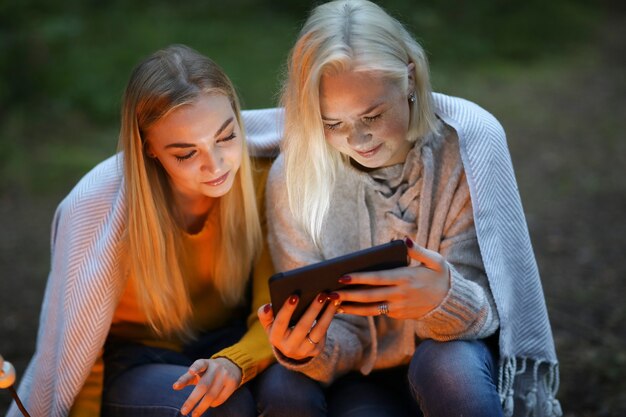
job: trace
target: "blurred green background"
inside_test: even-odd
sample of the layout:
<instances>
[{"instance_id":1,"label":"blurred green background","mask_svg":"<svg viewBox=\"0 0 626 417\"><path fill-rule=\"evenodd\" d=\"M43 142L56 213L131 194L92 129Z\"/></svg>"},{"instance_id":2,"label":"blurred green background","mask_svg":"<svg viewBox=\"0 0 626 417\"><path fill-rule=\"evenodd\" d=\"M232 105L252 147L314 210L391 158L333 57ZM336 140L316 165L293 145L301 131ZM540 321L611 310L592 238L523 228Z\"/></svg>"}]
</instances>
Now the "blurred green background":
<instances>
[{"instance_id":1,"label":"blurred green background","mask_svg":"<svg viewBox=\"0 0 626 417\"><path fill-rule=\"evenodd\" d=\"M505 127L542 276L562 369L561 399L566 416L626 416L626 311L621 300L624 290L623 244L625 240L626 185L623 176L626 154L623 126L626 113L625 50L625 7L623 1L563 0L475 0L471 2L450 0L411 1L389 0L377 2L406 25L429 53L434 90L471 99L495 114ZM39 308L48 268L49 225L55 206L81 176L95 164L115 152L121 95L133 65L154 51L172 43L184 43L213 58L227 71L240 93L243 108L275 107L284 61L302 23L315 2L280 0L181 1L163 0L5 0L0 3L0 285L0 352L22 372L34 348ZM7 392L0 392L0 416L10 400Z\"/></svg>"}]
</instances>

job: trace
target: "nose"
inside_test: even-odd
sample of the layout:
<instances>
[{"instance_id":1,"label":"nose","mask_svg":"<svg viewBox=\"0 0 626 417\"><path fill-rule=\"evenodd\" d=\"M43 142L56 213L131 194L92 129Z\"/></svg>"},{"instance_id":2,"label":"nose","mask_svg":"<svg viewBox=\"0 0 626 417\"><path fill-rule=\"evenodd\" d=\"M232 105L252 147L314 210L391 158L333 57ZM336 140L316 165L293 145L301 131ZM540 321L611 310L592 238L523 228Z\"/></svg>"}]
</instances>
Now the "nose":
<instances>
[{"instance_id":1,"label":"nose","mask_svg":"<svg viewBox=\"0 0 626 417\"><path fill-rule=\"evenodd\" d=\"M202 158L201 170L213 174L218 173L220 169L223 159L221 155L218 150L212 149L207 149L202 152L203 153Z\"/></svg>"},{"instance_id":2,"label":"nose","mask_svg":"<svg viewBox=\"0 0 626 417\"><path fill-rule=\"evenodd\" d=\"M372 136L362 122L356 122L350 127L347 133L347 143L352 147L359 147L367 143L371 140Z\"/></svg>"}]
</instances>

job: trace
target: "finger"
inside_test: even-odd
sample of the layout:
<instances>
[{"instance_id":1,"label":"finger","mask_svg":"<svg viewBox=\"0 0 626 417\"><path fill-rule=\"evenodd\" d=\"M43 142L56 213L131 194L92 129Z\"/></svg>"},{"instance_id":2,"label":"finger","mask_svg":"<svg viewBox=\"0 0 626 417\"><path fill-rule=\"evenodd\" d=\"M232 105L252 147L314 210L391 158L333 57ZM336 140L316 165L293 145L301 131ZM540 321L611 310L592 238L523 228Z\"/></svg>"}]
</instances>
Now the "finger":
<instances>
[{"instance_id":1,"label":"finger","mask_svg":"<svg viewBox=\"0 0 626 417\"><path fill-rule=\"evenodd\" d=\"M260 307L257 312L257 315L262 326L265 330L267 334L269 334L270 328L274 320L274 317L271 304L269 303Z\"/></svg>"},{"instance_id":2,"label":"finger","mask_svg":"<svg viewBox=\"0 0 626 417\"><path fill-rule=\"evenodd\" d=\"M331 323L341 303L338 299L336 300L331 300L332 302L328 303L326 309L319 318L314 326L309 333L309 337L314 341L318 343L326 338L326 334Z\"/></svg>"},{"instance_id":3,"label":"finger","mask_svg":"<svg viewBox=\"0 0 626 417\"><path fill-rule=\"evenodd\" d=\"M386 270L366 272L352 273L343 276L338 279L340 284L344 284L349 286L354 285L383 286L394 285L395 275L390 271L395 271L395 269L390 270Z\"/></svg>"},{"instance_id":4,"label":"finger","mask_svg":"<svg viewBox=\"0 0 626 417\"><path fill-rule=\"evenodd\" d=\"M320 313L325 305L328 298L328 295L324 293L319 293L316 298L309 306L296 325L289 336L290 341L294 341L298 343L304 340L309 332Z\"/></svg>"},{"instance_id":5,"label":"finger","mask_svg":"<svg viewBox=\"0 0 626 417\"><path fill-rule=\"evenodd\" d=\"M292 295L286 300L276 316L270 330L269 338L272 345L277 346L288 332L290 319L299 301L299 297L296 295Z\"/></svg>"},{"instance_id":6,"label":"finger","mask_svg":"<svg viewBox=\"0 0 626 417\"><path fill-rule=\"evenodd\" d=\"M433 270L437 272L441 272L444 268L445 261L442 256L438 253L425 248L418 245L415 245L411 239L407 237L405 240L408 250L409 257L414 260L421 262L426 268Z\"/></svg>"},{"instance_id":7,"label":"finger","mask_svg":"<svg viewBox=\"0 0 626 417\"><path fill-rule=\"evenodd\" d=\"M372 304L352 303L348 304L344 303L341 306L340 310L342 314L349 314L361 316L375 316L380 315L379 307L380 303Z\"/></svg>"},{"instance_id":8,"label":"finger","mask_svg":"<svg viewBox=\"0 0 626 417\"><path fill-rule=\"evenodd\" d=\"M362 289L350 289L348 288L336 291L342 303L348 302L359 303L375 303L397 298L398 298L397 292L403 290L397 286L390 286L388 287L374 287Z\"/></svg>"},{"instance_id":9,"label":"finger","mask_svg":"<svg viewBox=\"0 0 626 417\"><path fill-rule=\"evenodd\" d=\"M197 383L196 386L186 400L181 408L181 413L186 415L193 410L196 416L194 408L197 408L197 404L202 401L212 387L216 380L219 369L214 363L210 363L204 374Z\"/></svg>"},{"instance_id":10,"label":"finger","mask_svg":"<svg viewBox=\"0 0 626 417\"><path fill-rule=\"evenodd\" d=\"M224 384L223 388L213 401L212 407L217 407L221 405L228 400L238 387L237 383L230 379L228 379Z\"/></svg>"},{"instance_id":11,"label":"finger","mask_svg":"<svg viewBox=\"0 0 626 417\"><path fill-rule=\"evenodd\" d=\"M216 398L220 393L224 387L224 381L226 377L226 373L222 370L218 370L210 382L208 382L208 389L202 398L193 411L192 417L198 417L202 415L207 409L213 406Z\"/></svg>"},{"instance_id":12,"label":"finger","mask_svg":"<svg viewBox=\"0 0 626 417\"><path fill-rule=\"evenodd\" d=\"M173 388L179 390L190 384L196 384L200 379L207 369L208 365L207 361L203 359L199 359L194 362L188 369L188 371L184 374L173 384Z\"/></svg>"}]
</instances>

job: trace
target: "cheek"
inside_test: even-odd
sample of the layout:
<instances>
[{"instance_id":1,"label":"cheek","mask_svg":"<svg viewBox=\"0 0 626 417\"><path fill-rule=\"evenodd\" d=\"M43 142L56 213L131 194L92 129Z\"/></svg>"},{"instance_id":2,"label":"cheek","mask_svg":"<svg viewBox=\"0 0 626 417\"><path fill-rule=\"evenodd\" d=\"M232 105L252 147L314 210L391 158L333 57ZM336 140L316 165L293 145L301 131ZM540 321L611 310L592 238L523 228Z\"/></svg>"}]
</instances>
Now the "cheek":
<instances>
[{"instance_id":1,"label":"cheek","mask_svg":"<svg viewBox=\"0 0 626 417\"><path fill-rule=\"evenodd\" d=\"M236 171L241 166L241 162L243 157L243 152L241 146L234 146L225 150L223 155L226 160L230 162L230 168Z\"/></svg>"},{"instance_id":2,"label":"cheek","mask_svg":"<svg viewBox=\"0 0 626 417\"><path fill-rule=\"evenodd\" d=\"M409 123L408 111L407 114L395 114L391 117L387 119L376 128L376 133L385 138L401 140L405 140L407 138Z\"/></svg>"},{"instance_id":3,"label":"cheek","mask_svg":"<svg viewBox=\"0 0 626 417\"><path fill-rule=\"evenodd\" d=\"M341 133L328 131L326 132L325 133L325 139L328 144L334 148L334 149L339 150L343 149L344 146L346 142L343 139L344 135L339 134Z\"/></svg>"}]
</instances>

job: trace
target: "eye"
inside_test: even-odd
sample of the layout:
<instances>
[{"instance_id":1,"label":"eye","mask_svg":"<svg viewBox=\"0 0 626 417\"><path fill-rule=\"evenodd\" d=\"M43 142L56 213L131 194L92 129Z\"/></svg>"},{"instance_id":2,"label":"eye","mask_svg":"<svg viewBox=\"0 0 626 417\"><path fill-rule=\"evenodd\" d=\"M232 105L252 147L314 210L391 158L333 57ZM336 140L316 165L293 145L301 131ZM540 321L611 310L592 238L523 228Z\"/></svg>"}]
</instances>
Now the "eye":
<instances>
[{"instance_id":1,"label":"eye","mask_svg":"<svg viewBox=\"0 0 626 417\"><path fill-rule=\"evenodd\" d=\"M216 140L217 143L226 142L230 141L236 138L237 136L234 131L228 136L224 138Z\"/></svg>"},{"instance_id":2,"label":"eye","mask_svg":"<svg viewBox=\"0 0 626 417\"><path fill-rule=\"evenodd\" d=\"M381 118L382 114L378 114L374 116L364 117L364 121L367 123L371 123Z\"/></svg>"},{"instance_id":3,"label":"eye","mask_svg":"<svg viewBox=\"0 0 626 417\"><path fill-rule=\"evenodd\" d=\"M324 124L324 128L328 130L336 130L339 126L342 123L340 122L336 122L338 123L330 124Z\"/></svg>"},{"instance_id":4,"label":"eye","mask_svg":"<svg viewBox=\"0 0 626 417\"><path fill-rule=\"evenodd\" d=\"M194 155L197 153L195 152L197 151L193 150L184 155L174 155L178 162L182 162L189 159Z\"/></svg>"}]
</instances>

